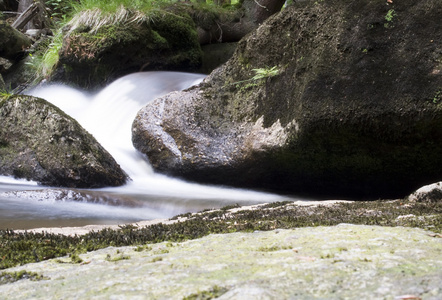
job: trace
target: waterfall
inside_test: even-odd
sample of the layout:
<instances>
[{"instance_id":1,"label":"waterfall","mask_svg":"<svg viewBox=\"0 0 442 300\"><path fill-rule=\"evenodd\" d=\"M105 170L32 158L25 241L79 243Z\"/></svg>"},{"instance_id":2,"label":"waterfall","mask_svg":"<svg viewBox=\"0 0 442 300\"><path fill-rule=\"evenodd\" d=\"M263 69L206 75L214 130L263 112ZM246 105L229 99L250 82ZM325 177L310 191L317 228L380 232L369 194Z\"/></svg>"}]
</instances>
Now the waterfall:
<instances>
[{"instance_id":1,"label":"waterfall","mask_svg":"<svg viewBox=\"0 0 442 300\"><path fill-rule=\"evenodd\" d=\"M40 219L84 218L84 222L93 223L109 222L109 219L113 219L112 223L172 216L181 213L237 203L243 205L288 200L281 196L253 191L196 184L154 173L146 158L133 147L131 139L131 126L138 110L151 101L170 92L185 89L204 80L204 75L175 72L141 72L124 76L97 93L93 94L60 84L46 84L29 91L28 94L42 98L52 103L77 120L87 131L91 133L116 160L131 179L125 186L88 190L94 193L104 193L125 199L130 198L130 203L136 201L143 204L143 208L119 207L102 207L106 205L89 204L66 202L54 204L54 201L40 201L38 209L30 205L30 199L3 199L0 194L0 213L8 207L22 207L15 209L25 213L32 214L31 218ZM20 181L13 188L9 182L6 189L35 189L35 185L29 186ZM0 193L6 181L0 177Z\"/></svg>"}]
</instances>

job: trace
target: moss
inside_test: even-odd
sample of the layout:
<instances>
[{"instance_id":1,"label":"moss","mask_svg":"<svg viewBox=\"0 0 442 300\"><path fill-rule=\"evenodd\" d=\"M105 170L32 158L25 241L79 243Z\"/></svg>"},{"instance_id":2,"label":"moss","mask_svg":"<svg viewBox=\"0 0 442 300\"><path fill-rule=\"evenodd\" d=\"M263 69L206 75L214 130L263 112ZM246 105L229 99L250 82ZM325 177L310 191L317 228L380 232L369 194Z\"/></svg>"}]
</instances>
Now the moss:
<instances>
[{"instance_id":1,"label":"moss","mask_svg":"<svg viewBox=\"0 0 442 300\"><path fill-rule=\"evenodd\" d=\"M344 203L339 203L332 206L297 206L287 202L260 207L255 210L243 210L233 213L221 210L223 218L211 211L192 215L188 220L167 225L161 223L139 228L132 226L124 226L117 230L105 229L97 232L93 231L81 236L67 236L44 233L18 233L11 230L0 230L0 269L67 255L69 253L82 253L112 246L142 245L166 241L175 242L198 238L214 233L225 233L241 231L270 230L278 228L294 228L314 226L330 226L342 223L388 226L418 227L442 234L442 201L426 203L411 203L404 200L393 201L368 201ZM168 249L162 249L158 254L167 253ZM122 259L124 255L120 254L117 258ZM405 218L399 216L412 216Z\"/></svg>"},{"instance_id":2,"label":"moss","mask_svg":"<svg viewBox=\"0 0 442 300\"><path fill-rule=\"evenodd\" d=\"M37 281L46 279L44 276L34 272L29 272L25 270L21 270L23 271L15 272L4 272L0 273L0 285L15 282L24 279L28 279L33 281Z\"/></svg>"},{"instance_id":3,"label":"moss","mask_svg":"<svg viewBox=\"0 0 442 300\"><path fill-rule=\"evenodd\" d=\"M217 298L226 293L230 289L223 287L215 286L208 290L207 290L195 293L192 294L183 298L183 300L206 300L213 299Z\"/></svg>"}]
</instances>

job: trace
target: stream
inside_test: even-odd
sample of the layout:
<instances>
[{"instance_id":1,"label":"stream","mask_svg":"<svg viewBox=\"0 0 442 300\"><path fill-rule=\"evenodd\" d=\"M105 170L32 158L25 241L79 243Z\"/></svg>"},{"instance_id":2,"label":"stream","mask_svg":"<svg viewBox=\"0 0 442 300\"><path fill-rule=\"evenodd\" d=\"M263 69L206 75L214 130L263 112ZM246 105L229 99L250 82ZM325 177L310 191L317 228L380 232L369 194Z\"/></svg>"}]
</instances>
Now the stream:
<instances>
[{"instance_id":1,"label":"stream","mask_svg":"<svg viewBox=\"0 0 442 300\"><path fill-rule=\"evenodd\" d=\"M202 81L206 75L175 72L141 72L125 76L115 81L97 93L89 93L60 84L49 84L40 86L27 93L42 98L54 104L74 118L105 147L131 179L125 186L96 189L77 189L73 191L92 196L80 200L67 197L60 199L53 194L61 189L41 186L37 183L0 176L0 229L27 229L45 227L83 226L93 224L104 224L108 225L129 223L160 218L169 218L178 214L235 204L246 205L296 199L255 191L190 183L153 172L148 160L131 145L131 125L138 110L152 100L173 91L183 90ZM10 191L37 191L33 193L22 193L16 192L12 195ZM96 200L88 201L91 197Z\"/></svg>"}]
</instances>

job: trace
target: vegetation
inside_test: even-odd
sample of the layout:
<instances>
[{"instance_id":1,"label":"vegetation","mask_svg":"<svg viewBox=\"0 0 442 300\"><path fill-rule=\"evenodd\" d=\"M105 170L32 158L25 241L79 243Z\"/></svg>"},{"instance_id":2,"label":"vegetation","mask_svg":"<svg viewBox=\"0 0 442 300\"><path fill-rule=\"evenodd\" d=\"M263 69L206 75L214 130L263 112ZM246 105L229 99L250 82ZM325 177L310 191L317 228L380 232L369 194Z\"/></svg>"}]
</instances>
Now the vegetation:
<instances>
[{"instance_id":1,"label":"vegetation","mask_svg":"<svg viewBox=\"0 0 442 300\"><path fill-rule=\"evenodd\" d=\"M281 70L276 66L274 66L270 68L262 68L252 69L252 70L255 74L254 76L248 79L232 83L229 85L235 85L238 87L240 86L238 85L246 82L249 82L244 88L252 87L257 85L257 81L259 80L268 78L273 77L279 74Z\"/></svg>"},{"instance_id":2,"label":"vegetation","mask_svg":"<svg viewBox=\"0 0 442 300\"><path fill-rule=\"evenodd\" d=\"M440 237L442 232L442 202L419 202L413 203L403 200L388 201L352 202L339 203L331 206L299 206L289 202L274 203L260 207L255 210L241 210L234 212L222 209L195 214L182 221L167 225L161 223L139 228L132 226L124 226L117 230L105 229L97 232L93 231L81 236L67 236L45 233L15 232L11 230L0 230L0 269L6 268L68 255L75 258L77 253L82 253L112 246L116 247L134 245L138 251L149 251L151 247L142 245L167 241L176 242L198 238L214 233L226 233L242 231L251 232L258 230L271 230L279 228L293 228L317 226L330 226L342 223L388 226L394 226L417 227L430 230ZM121 254L109 260L129 259ZM72 259L73 263L78 260Z\"/></svg>"},{"instance_id":3,"label":"vegetation","mask_svg":"<svg viewBox=\"0 0 442 300\"><path fill-rule=\"evenodd\" d=\"M42 275L32 272L28 272L24 270L23 271L15 272L6 272L0 273L0 285L15 282L24 279L29 279L33 281L36 281L45 279Z\"/></svg>"},{"instance_id":4,"label":"vegetation","mask_svg":"<svg viewBox=\"0 0 442 300\"><path fill-rule=\"evenodd\" d=\"M226 293L229 289L224 287L214 286L209 290L203 291L189 295L189 296L183 298L183 300L206 300L213 299L217 298Z\"/></svg>"},{"instance_id":5,"label":"vegetation","mask_svg":"<svg viewBox=\"0 0 442 300\"><path fill-rule=\"evenodd\" d=\"M155 19L164 19L164 12L170 13L174 10L178 10L182 11L189 7L189 2L184 3L174 0L163 0L159 1L147 0L139 0L135 1L123 0L104 1L102 0L47 0L46 4L50 11L53 26L52 30L54 34L47 43L30 55L29 64L34 67L36 82L49 78L52 74L59 60L59 53L62 48L64 38L74 32L87 30L90 34L95 34L102 28L109 26L119 26L123 27L127 24L134 23L155 23ZM193 0L194 4L198 3L198 10L193 5L188 12L192 17L201 19L201 22L205 22L208 15L215 15L215 11L218 12L225 10L216 6L213 1L197 1ZM232 5L227 7L231 7L239 1L232 1Z\"/></svg>"}]
</instances>

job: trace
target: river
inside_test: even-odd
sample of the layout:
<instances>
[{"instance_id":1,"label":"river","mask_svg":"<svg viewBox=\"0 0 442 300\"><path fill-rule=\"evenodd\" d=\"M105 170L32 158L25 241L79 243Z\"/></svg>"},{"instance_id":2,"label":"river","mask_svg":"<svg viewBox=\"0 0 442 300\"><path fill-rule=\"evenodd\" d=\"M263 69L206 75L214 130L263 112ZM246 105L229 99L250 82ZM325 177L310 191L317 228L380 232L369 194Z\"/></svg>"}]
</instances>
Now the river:
<instances>
[{"instance_id":1,"label":"river","mask_svg":"<svg viewBox=\"0 0 442 300\"><path fill-rule=\"evenodd\" d=\"M27 93L42 98L54 104L73 117L103 145L112 155L131 179L127 184L121 187L83 190L72 190L92 196L82 200L66 197L60 199L53 194L60 189L36 185L36 183L0 176L0 229L28 229L42 227L82 226L92 224L120 224L160 218L169 218L178 214L235 204L246 205L295 199L278 195L246 190L204 185L187 182L155 173L149 164L147 159L134 149L131 140L131 124L138 110L152 100L173 91L183 90L202 81L206 75L173 72L139 72L122 77L96 93L90 93L61 84L53 84L41 85ZM11 191L38 191L33 193L11 193ZM96 200L87 201L91 198Z\"/></svg>"}]
</instances>

